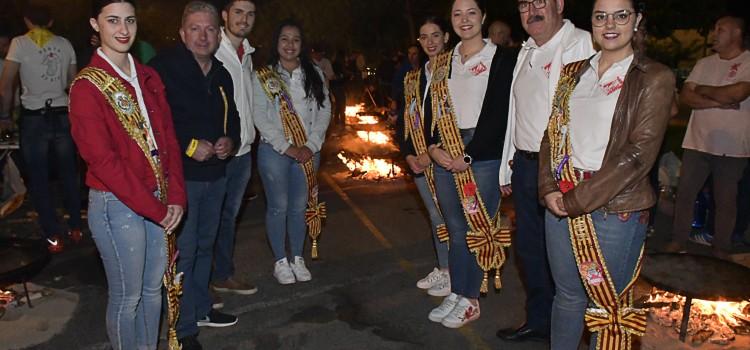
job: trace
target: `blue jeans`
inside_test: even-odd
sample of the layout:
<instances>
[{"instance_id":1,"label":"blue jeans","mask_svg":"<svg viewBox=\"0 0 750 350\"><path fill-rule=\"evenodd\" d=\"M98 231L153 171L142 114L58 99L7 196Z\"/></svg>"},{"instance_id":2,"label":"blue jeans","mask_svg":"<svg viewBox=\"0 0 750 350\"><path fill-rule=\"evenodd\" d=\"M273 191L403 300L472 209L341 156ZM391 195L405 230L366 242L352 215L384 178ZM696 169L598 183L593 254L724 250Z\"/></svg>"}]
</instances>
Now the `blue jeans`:
<instances>
[{"instance_id":1,"label":"blue jeans","mask_svg":"<svg viewBox=\"0 0 750 350\"><path fill-rule=\"evenodd\" d=\"M439 268L448 268L449 264L449 251L447 242L440 242L437 236L437 227L442 224L444 224L444 220L433 199L425 176L419 176L414 178L415 183L429 216L432 230L432 236L437 257Z\"/></svg>"},{"instance_id":2,"label":"blue jeans","mask_svg":"<svg viewBox=\"0 0 750 350\"><path fill-rule=\"evenodd\" d=\"M88 221L92 236L100 254L108 282L108 301L106 315L107 334L114 350L144 349L156 349L157 345L162 301L162 277L166 268L167 258L164 231L156 224L136 214L125 206L114 194L91 189L89 193Z\"/></svg>"},{"instance_id":3,"label":"blue jeans","mask_svg":"<svg viewBox=\"0 0 750 350\"><path fill-rule=\"evenodd\" d=\"M543 333L549 333L551 309L555 291L547 257L544 224L544 214L545 210L540 204L538 194L538 160L528 158L520 152L516 152L513 159L513 170L511 182L516 214L517 232L514 236L513 246L520 264L519 271L526 290L526 325L530 328Z\"/></svg>"},{"instance_id":4,"label":"blue jeans","mask_svg":"<svg viewBox=\"0 0 750 350\"><path fill-rule=\"evenodd\" d=\"M459 198L456 185L452 173L437 165L435 171L436 190L441 210L450 236L449 247L449 267L451 282L451 289L453 293L472 299L479 298L483 272L477 263L475 255L469 251L466 241L466 236L469 229L464 213L462 204ZM489 215L494 215L500 205L500 189L498 180L499 176L500 160L488 160L484 161L475 161L471 164L479 194L485 205ZM468 144L473 136L474 129L461 130L461 134L464 144Z\"/></svg>"},{"instance_id":5,"label":"blue jeans","mask_svg":"<svg viewBox=\"0 0 750 350\"><path fill-rule=\"evenodd\" d=\"M209 292L209 284L211 272L214 248L219 224L219 220L226 190L226 178L222 177L209 182L185 181L188 200L187 214L177 239L177 247L179 251L179 258L177 262L177 271L184 273L183 292L180 301L180 314L177 326L177 334L179 338L197 334L198 330L196 322L206 316L211 309L211 298Z\"/></svg>"},{"instance_id":6,"label":"blue jeans","mask_svg":"<svg viewBox=\"0 0 750 350\"><path fill-rule=\"evenodd\" d=\"M547 249L553 278L556 286L556 291L552 309L551 348L557 350L577 349L583 332L585 311L590 301L581 281L577 265L573 253L568 226L568 219L559 219L549 212L545 216ZM648 224L647 211L632 213L626 221L620 215L597 210L592 216L600 247L607 267L618 294L623 290L632 277L645 239ZM596 339L594 334L591 344L591 349L595 349Z\"/></svg>"},{"instance_id":7,"label":"blue jeans","mask_svg":"<svg viewBox=\"0 0 750 350\"><path fill-rule=\"evenodd\" d=\"M216 241L214 260L214 269L212 277L213 281L225 281L233 276L235 269L233 258L236 230L237 217L243 200L243 196L252 172L252 160L251 151L243 155L234 157L228 163L226 169L226 186L227 190L222 209L220 223Z\"/></svg>"},{"instance_id":8,"label":"blue jeans","mask_svg":"<svg viewBox=\"0 0 750 350\"><path fill-rule=\"evenodd\" d=\"M266 222L267 235L276 261L287 257L286 248L287 234L292 256L302 256L305 240L306 229L305 214L307 206L308 189L305 175L302 166L292 158L278 153L269 144L261 142L258 151L258 166L267 201ZM319 167L320 154L316 153L313 159L316 172Z\"/></svg>"},{"instance_id":9,"label":"blue jeans","mask_svg":"<svg viewBox=\"0 0 750 350\"><path fill-rule=\"evenodd\" d=\"M81 229L81 223L80 209L81 209L76 149L70 133L70 125L67 114L48 115L32 114L23 114L20 120L20 149L23 156L25 171L28 181L28 186L34 208L39 213L39 220L45 238L63 233L56 216L49 178L50 169L49 165L51 158L56 160L55 172L62 183L62 187L65 207L69 215L68 226L72 229Z\"/></svg>"}]
</instances>

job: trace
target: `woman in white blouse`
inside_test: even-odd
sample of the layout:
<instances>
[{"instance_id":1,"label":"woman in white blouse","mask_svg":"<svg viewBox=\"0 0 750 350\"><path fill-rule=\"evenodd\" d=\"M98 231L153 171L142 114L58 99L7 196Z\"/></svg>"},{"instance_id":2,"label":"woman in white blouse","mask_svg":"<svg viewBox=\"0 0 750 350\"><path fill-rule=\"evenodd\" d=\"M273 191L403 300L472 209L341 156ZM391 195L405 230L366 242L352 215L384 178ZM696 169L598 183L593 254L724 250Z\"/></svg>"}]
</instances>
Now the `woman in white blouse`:
<instances>
[{"instance_id":1,"label":"woman in white blouse","mask_svg":"<svg viewBox=\"0 0 750 350\"><path fill-rule=\"evenodd\" d=\"M594 336L591 342L592 349L608 344L609 348L624 349L634 336L645 331L645 314L633 309L631 303L632 282L638 277L640 259L645 240L649 209L655 202L655 196L648 179L648 174L657 156L670 115L675 78L668 68L647 58L633 46L633 39L642 17L632 0L596 0L592 15L593 39L602 50L590 59L572 63L564 67L556 93L548 128L541 143L539 171L539 195L543 196L547 209L545 226L548 255L556 290L552 310L551 349L578 349L585 320Z\"/></svg>"},{"instance_id":2,"label":"woman in white blouse","mask_svg":"<svg viewBox=\"0 0 750 350\"><path fill-rule=\"evenodd\" d=\"M262 67L253 77L254 100L253 104L254 122L261 135L261 140L258 151L258 165L267 200L266 226L268 238L275 257L274 276L281 285L311 280L311 275L302 256L305 240L308 197L312 192L317 199L317 188L309 189L303 165L311 160L317 174L320 152L330 120L331 113L330 104L322 73L314 64L308 55L301 26L293 21L285 19L274 32L269 67L264 67L271 77L263 80ZM297 144L282 119L285 112L301 125L305 140L304 144ZM290 244L291 262L287 258L287 236Z\"/></svg>"}]
</instances>

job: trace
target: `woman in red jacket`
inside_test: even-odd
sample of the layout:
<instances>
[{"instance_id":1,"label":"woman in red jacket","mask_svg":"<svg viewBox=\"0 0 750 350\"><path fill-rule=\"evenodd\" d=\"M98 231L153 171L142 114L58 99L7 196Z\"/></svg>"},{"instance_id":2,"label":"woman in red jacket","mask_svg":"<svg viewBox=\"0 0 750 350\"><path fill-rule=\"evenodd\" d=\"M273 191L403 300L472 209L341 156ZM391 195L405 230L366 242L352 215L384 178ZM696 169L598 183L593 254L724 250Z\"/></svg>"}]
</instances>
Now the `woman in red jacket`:
<instances>
[{"instance_id":1,"label":"woman in red jacket","mask_svg":"<svg viewBox=\"0 0 750 350\"><path fill-rule=\"evenodd\" d=\"M80 73L71 87L70 102L70 116L72 135L88 168L86 183L90 187L88 221L93 237L101 256L108 281L109 297L106 320L109 339L114 349L156 349L162 298L162 277L168 262L164 231L171 233L180 222L186 201L180 151L173 128L171 113L166 101L164 85L154 70L136 62L128 52L135 39L137 25L133 0L95 0L90 24L101 37L101 46L94 54L88 67Z\"/></svg>"}]
</instances>

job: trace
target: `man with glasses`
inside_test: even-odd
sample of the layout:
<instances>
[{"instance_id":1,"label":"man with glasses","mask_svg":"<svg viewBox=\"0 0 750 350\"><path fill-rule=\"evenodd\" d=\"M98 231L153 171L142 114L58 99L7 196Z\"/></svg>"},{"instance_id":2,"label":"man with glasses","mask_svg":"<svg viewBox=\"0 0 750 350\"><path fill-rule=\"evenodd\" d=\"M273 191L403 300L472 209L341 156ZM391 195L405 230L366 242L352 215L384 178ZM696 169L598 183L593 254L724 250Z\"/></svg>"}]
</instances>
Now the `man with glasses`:
<instances>
[{"instance_id":1,"label":"man with glasses","mask_svg":"<svg viewBox=\"0 0 750 350\"><path fill-rule=\"evenodd\" d=\"M514 71L507 128L500 171L500 185L504 196L513 194L516 215L517 231L514 244L527 294L526 311L526 322L518 328L499 329L497 336L507 341L543 340L549 335L552 302L555 292L547 258L544 224L544 209L540 204L537 187L538 173L538 154L540 145L551 111L552 100L562 67L566 64L588 58L595 53L592 45L590 33L575 27L570 21L563 19L564 0L518 0L518 7L522 26L530 37L522 46Z\"/></svg>"}]
</instances>

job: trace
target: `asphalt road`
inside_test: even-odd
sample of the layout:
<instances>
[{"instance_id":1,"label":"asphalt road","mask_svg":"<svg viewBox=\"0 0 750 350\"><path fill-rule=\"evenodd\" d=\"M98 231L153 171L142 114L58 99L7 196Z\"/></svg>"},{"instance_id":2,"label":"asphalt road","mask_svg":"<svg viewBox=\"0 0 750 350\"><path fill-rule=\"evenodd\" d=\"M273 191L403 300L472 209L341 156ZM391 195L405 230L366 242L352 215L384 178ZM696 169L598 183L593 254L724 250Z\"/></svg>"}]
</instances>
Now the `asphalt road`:
<instances>
[{"instance_id":1,"label":"asphalt road","mask_svg":"<svg viewBox=\"0 0 750 350\"><path fill-rule=\"evenodd\" d=\"M312 262L309 257L309 241L305 253L313 278L311 282L280 286L272 276L273 259L265 235L264 219L265 206L263 197L246 203L242 211L237 236L235 261L237 268L236 277L256 284L260 291L253 296L222 295L226 305L223 311L240 316L236 326L220 329L202 329L199 338L206 349L545 349L543 343L505 344L493 335L499 327L516 325L522 323L524 298L515 267L509 261L503 280L503 291L493 292L481 300L481 319L458 330L448 329L427 319L428 312L440 303L441 298L431 297L415 286L416 281L432 270L436 263L427 219L415 188L405 179L371 182L347 178L336 158L329 156L322 166L320 197L328 206L328 217L320 242L320 259ZM87 237L83 244L54 257L51 263L33 282L42 285L78 293L82 299L73 317L61 333L48 342L28 349L108 349L103 315L106 305L106 280L93 242ZM260 183L252 184L262 194Z\"/></svg>"}]
</instances>

